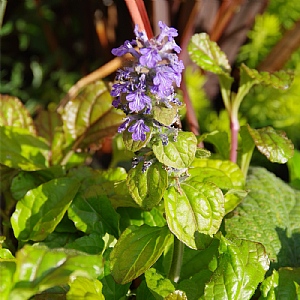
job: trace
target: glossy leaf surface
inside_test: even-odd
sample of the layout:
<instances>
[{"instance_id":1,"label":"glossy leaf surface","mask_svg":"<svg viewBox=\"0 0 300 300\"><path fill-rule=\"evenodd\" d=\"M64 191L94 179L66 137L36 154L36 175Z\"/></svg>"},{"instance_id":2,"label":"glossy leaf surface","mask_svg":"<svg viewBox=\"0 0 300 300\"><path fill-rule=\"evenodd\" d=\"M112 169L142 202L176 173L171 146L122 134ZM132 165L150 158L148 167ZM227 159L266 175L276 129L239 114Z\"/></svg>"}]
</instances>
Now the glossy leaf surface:
<instances>
[{"instance_id":1,"label":"glossy leaf surface","mask_svg":"<svg viewBox=\"0 0 300 300\"><path fill-rule=\"evenodd\" d=\"M120 284L128 283L142 274L154 264L161 255L170 239L172 236L167 227L152 227L145 225L139 226L141 227L133 226L129 227L123 232L110 255L112 275L117 283L122 283Z\"/></svg>"},{"instance_id":2,"label":"glossy leaf surface","mask_svg":"<svg viewBox=\"0 0 300 300\"><path fill-rule=\"evenodd\" d=\"M132 197L136 202L139 206L147 210L150 210L159 203L167 187L168 183L168 176L167 171L163 169L162 164L157 162L151 165L146 171L142 171L143 167L143 163L140 163L134 168L129 171L127 179L127 186L130 193Z\"/></svg>"},{"instance_id":3,"label":"glossy leaf surface","mask_svg":"<svg viewBox=\"0 0 300 300\"><path fill-rule=\"evenodd\" d=\"M0 163L8 167L12 168L16 168L28 171L43 169L48 166L47 158L49 154L49 148L45 141L41 138L34 136L32 133L25 129L21 128L6 126L2 126L4 127L0 127L0 134L1 138L0 149Z\"/></svg>"},{"instance_id":4,"label":"glossy leaf surface","mask_svg":"<svg viewBox=\"0 0 300 300\"><path fill-rule=\"evenodd\" d=\"M194 159L197 146L197 140L194 134L190 132L179 132L176 142L170 139L168 145L164 146L161 141L154 145L153 146L153 152L156 157L161 163L171 167L178 168L185 168L189 166Z\"/></svg>"},{"instance_id":5,"label":"glossy leaf surface","mask_svg":"<svg viewBox=\"0 0 300 300\"><path fill-rule=\"evenodd\" d=\"M197 181L192 179L181 183L179 190L174 187L170 187L165 193L164 197L165 211L169 228L174 234L180 240L188 246L197 250L197 235L200 233L211 235L217 232L224 216L225 212L223 195L220 189L212 183L207 182L205 183Z\"/></svg>"},{"instance_id":6,"label":"glossy leaf surface","mask_svg":"<svg viewBox=\"0 0 300 300\"><path fill-rule=\"evenodd\" d=\"M57 225L62 219L77 192L79 187L79 183L76 179L66 178L58 178L42 184L36 188L29 191L27 193L16 205L16 209L11 218L11 221L15 236L20 240L25 241L29 240L38 241L42 240L54 230Z\"/></svg>"}]
</instances>

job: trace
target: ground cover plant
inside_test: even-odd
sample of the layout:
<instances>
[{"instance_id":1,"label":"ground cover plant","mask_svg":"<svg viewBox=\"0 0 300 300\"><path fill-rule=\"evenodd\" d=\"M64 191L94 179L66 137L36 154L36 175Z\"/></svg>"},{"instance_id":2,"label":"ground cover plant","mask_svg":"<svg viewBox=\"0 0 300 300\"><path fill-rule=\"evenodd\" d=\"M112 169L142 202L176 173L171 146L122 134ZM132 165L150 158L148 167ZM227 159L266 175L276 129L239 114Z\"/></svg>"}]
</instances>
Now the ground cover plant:
<instances>
[{"instance_id":1,"label":"ground cover plant","mask_svg":"<svg viewBox=\"0 0 300 300\"><path fill-rule=\"evenodd\" d=\"M133 12L135 38L111 50L114 56L127 58L118 71L113 84L98 80L83 86L76 95L57 105L51 104L33 118L19 99L8 95L1 95L0 131L1 202L0 293L2 299L234 299L297 299L300 295L300 232L299 153L285 133L270 126L257 129L242 121L239 112L244 99L255 88L287 91L292 84L294 75L289 71L263 72L240 63L238 84L234 78L226 55L206 33L195 33L190 40L187 49L191 60L204 71L216 74L229 126L225 131L214 130L203 135L182 129L180 116L186 107L178 89L182 82L182 72L185 67L179 55L182 50L175 41L178 31L159 21L159 35L154 36L146 21L141 23ZM250 166L254 151L274 164L289 164L290 185L262 166ZM112 137L113 150L109 168L100 168L92 158L92 154Z\"/></svg>"}]
</instances>

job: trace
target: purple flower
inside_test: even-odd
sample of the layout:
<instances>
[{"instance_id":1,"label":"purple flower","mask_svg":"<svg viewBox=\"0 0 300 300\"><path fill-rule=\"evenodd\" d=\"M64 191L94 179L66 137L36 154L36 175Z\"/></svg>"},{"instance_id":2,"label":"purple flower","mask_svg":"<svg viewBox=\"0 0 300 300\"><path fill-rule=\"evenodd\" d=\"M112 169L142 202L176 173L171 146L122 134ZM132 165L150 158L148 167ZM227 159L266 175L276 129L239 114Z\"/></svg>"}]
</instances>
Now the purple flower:
<instances>
[{"instance_id":1,"label":"purple flower","mask_svg":"<svg viewBox=\"0 0 300 300\"><path fill-rule=\"evenodd\" d=\"M124 82L126 83L117 83L112 86L111 94L113 97L117 97L120 96L121 93L125 93L129 91L128 90L129 82Z\"/></svg>"},{"instance_id":2,"label":"purple flower","mask_svg":"<svg viewBox=\"0 0 300 300\"><path fill-rule=\"evenodd\" d=\"M158 50L154 48L141 48L140 51L142 55L139 59L140 64L141 64L150 68L154 68L156 66L157 62L161 61L162 59L158 52Z\"/></svg>"},{"instance_id":3,"label":"purple flower","mask_svg":"<svg viewBox=\"0 0 300 300\"><path fill-rule=\"evenodd\" d=\"M132 139L135 141L145 141L146 137L146 132L150 132L150 128L146 125L145 124L143 119L139 119L141 120L136 121L134 125L130 126L128 130L130 132L132 132Z\"/></svg>"},{"instance_id":4,"label":"purple flower","mask_svg":"<svg viewBox=\"0 0 300 300\"><path fill-rule=\"evenodd\" d=\"M151 99L142 91L138 89L134 91L128 94L127 93L126 99L129 103L129 107L132 113L133 112L138 112L144 109L146 106L151 107Z\"/></svg>"},{"instance_id":5,"label":"purple flower","mask_svg":"<svg viewBox=\"0 0 300 300\"><path fill-rule=\"evenodd\" d=\"M128 126L130 121L131 121L131 118L129 117L127 117L123 123L119 126L118 131L120 133L124 131Z\"/></svg>"},{"instance_id":6,"label":"purple flower","mask_svg":"<svg viewBox=\"0 0 300 300\"><path fill-rule=\"evenodd\" d=\"M153 84L159 86L159 90L161 91L169 89L172 85L173 81L173 77L174 73L173 69L171 67L162 65L156 68L156 74L153 80Z\"/></svg>"},{"instance_id":7,"label":"purple flower","mask_svg":"<svg viewBox=\"0 0 300 300\"><path fill-rule=\"evenodd\" d=\"M149 41L147 36L145 32L143 31L140 32L138 29L138 25L136 24L134 29L134 33L137 38L142 42L147 45L149 44Z\"/></svg>"},{"instance_id":8,"label":"purple flower","mask_svg":"<svg viewBox=\"0 0 300 300\"><path fill-rule=\"evenodd\" d=\"M139 57L139 53L132 47L135 45L136 45L136 41L132 40L134 41L131 42L127 40L126 40L123 45L117 48L113 48L111 52L112 52L113 55L118 56L122 56L127 53L131 53L133 56L138 57Z\"/></svg>"},{"instance_id":9,"label":"purple flower","mask_svg":"<svg viewBox=\"0 0 300 300\"><path fill-rule=\"evenodd\" d=\"M168 37L168 39L170 42L173 38L174 37L178 36L178 33L176 29L171 27L168 27L164 22L160 21L158 23L161 32L157 39L160 41L166 37Z\"/></svg>"}]
</instances>

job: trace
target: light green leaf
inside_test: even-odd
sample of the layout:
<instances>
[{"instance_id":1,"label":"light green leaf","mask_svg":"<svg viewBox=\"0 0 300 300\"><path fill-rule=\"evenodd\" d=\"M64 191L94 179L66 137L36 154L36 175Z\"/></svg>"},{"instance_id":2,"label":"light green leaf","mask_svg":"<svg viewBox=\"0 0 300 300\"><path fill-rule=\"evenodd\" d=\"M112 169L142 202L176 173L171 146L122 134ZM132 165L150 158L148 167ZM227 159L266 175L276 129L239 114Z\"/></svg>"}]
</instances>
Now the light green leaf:
<instances>
[{"instance_id":1,"label":"light green leaf","mask_svg":"<svg viewBox=\"0 0 300 300\"><path fill-rule=\"evenodd\" d=\"M209 158L211 156L211 152L205 149L199 148L197 148L195 155L196 158Z\"/></svg>"},{"instance_id":2,"label":"light green leaf","mask_svg":"<svg viewBox=\"0 0 300 300\"><path fill-rule=\"evenodd\" d=\"M192 37L190 42L188 46L188 51L191 58L196 64L206 71L212 72L216 74L220 74L230 76L231 68L229 64L228 60L226 56L215 42L211 41L207 33L201 33L199 34L194 34Z\"/></svg>"},{"instance_id":3,"label":"light green leaf","mask_svg":"<svg viewBox=\"0 0 300 300\"><path fill-rule=\"evenodd\" d=\"M17 203L15 212L12 214L11 221L15 236L20 240L25 241L29 240L40 241L46 238L48 234L54 231L57 225L62 219L69 206L77 192L79 187L79 183L76 179L68 178L58 178L45 183L32 190L28 191L24 198Z\"/></svg>"},{"instance_id":4,"label":"light green leaf","mask_svg":"<svg viewBox=\"0 0 300 300\"><path fill-rule=\"evenodd\" d=\"M295 149L293 157L290 159L289 159L287 163L289 171L289 178L291 186L300 190L300 151Z\"/></svg>"},{"instance_id":5,"label":"light green leaf","mask_svg":"<svg viewBox=\"0 0 300 300\"><path fill-rule=\"evenodd\" d=\"M161 163L174 168L185 168L189 166L195 157L195 153L197 148L197 140L194 134L190 132L184 132L180 131L176 141L170 140L169 141L168 145L164 146L161 141L153 145L153 151L155 156Z\"/></svg>"},{"instance_id":6,"label":"light green leaf","mask_svg":"<svg viewBox=\"0 0 300 300\"><path fill-rule=\"evenodd\" d=\"M204 295L199 299L229 299L231 300L250 299L254 293L259 283L263 281L266 272L269 266L269 260L262 245L246 240L237 240L231 241L221 236L221 241L219 249L218 266L214 272L210 280L205 286Z\"/></svg>"},{"instance_id":7,"label":"light green leaf","mask_svg":"<svg viewBox=\"0 0 300 300\"><path fill-rule=\"evenodd\" d=\"M170 187L165 193L164 198L166 217L169 228L173 232L176 237L188 246L194 249L197 249L197 235L201 233L209 235L214 234L218 231L219 228L225 213L223 195L220 189L212 183L208 182L203 183L195 180L188 180L180 184L180 190L178 190L174 187Z\"/></svg>"},{"instance_id":8,"label":"light green leaf","mask_svg":"<svg viewBox=\"0 0 300 300\"><path fill-rule=\"evenodd\" d=\"M101 281L103 285L103 291L102 289L103 295L104 295L106 300L118 300L125 296L127 293L130 286L130 283L124 284L123 285L119 284L116 283L111 275L108 275L101 279Z\"/></svg>"},{"instance_id":9,"label":"light green leaf","mask_svg":"<svg viewBox=\"0 0 300 300\"><path fill-rule=\"evenodd\" d=\"M294 190L280 179L275 177L275 175L262 168L251 168L247 180L246 188L249 192L240 205L236 208L231 217L225 220L225 229L227 234L237 236L240 238L251 240L263 244L272 262L271 267L290 266L297 266L297 262L300 261L299 249L300 245L300 237L298 233L300 229L299 221L300 203L300 192Z\"/></svg>"},{"instance_id":10,"label":"light green leaf","mask_svg":"<svg viewBox=\"0 0 300 300\"><path fill-rule=\"evenodd\" d=\"M123 284L128 283L142 274L154 264L161 255L169 241L172 235L168 229L168 227L152 227L145 225L139 226L141 227L133 226L128 227L121 235L110 256L112 275L117 283Z\"/></svg>"},{"instance_id":11,"label":"light green leaf","mask_svg":"<svg viewBox=\"0 0 300 300\"><path fill-rule=\"evenodd\" d=\"M8 296L13 285L13 276L15 272L16 268L16 264L15 261L10 261L0 259L0 279L1 277L0 284L0 293L2 300L9 300Z\"/></svg>"},{"instance_id":12,"label":"light green leaf","mask_svg":"<svg viewBox=\"0 0 300 300\"><path fill-rule=\"evenodd\" d=\"M7 166L11 168L16 168L24 170L29 171L37 170L46 168L48 165L47 159L49 154L49 148L45 141L41 138L35 136L30 132L26 129L14 127L6 126L0 126L0 134L1 138L0 149L0 163Z\"/></svg>"},{"instance_id":13,"label":"light green leaf","mask_svg":"<svg viewBox=\"0 0 300 300\"><path fill-rule=\"evenodd\" d=\"M288 159L292 157L294 153L294 146L290 140L288 139L283 131L277 131L271 127L268 127L260 129L253 129L248 124L248 130L253 139L254 142L259 151L263 154L272 162L283 163L287 163Z\"/></svg>"},{"instance_id":14,"label":"light green leaf","mask_svg":"<svg viewBox=\"0 0 300 300\"><path fill-rule=\"evenodd\" d=\"M271 276L267 277L262 283L260 288L261 292L261 296L260 296L259 300L265 300L288 299L299 299L300 293L299 285L300 283L300 268L292 268L287 267L283 268L280 268L278 271L274 270Z\"/></svg>"},{"instance_id":15,"label":"light green leaf","mask_svg":"<svg viewBox=\"0 0 300 300\"><path fill-rule=\"evenodd\" d=\"M77 148L83 148L92 147L96 148L102 144L104 138L115 134L118 127L122 122L124 115L120 110L116 110L112 105L112 99L105 85L102 81L97 81L85 86L74 99L70 100L65 107L62 113L63 127L67 137L68 145L72 145Z\"/></svg>"},{"instance_id":16,"label":"light green leaf","mask_svg":"<svg viewBox=\"0 0 300 300\"><path fill-rule=\"evenodd\" d=\"M113 208L108 198L103 194L98 194L96 190L89 185L84 193L78 193L70 206L68 210L68 215L70 219L75 223L76 228L86 233L96 233L102 235L108 233L118 237L119 233L118 225L119 223L119 216Z\"/></svg>"},{"instance_id":17,"label":"light green leaf","mask_svg":"<svg viewBox=\"0 0 300 300\"><path fill-rule=\"evenodd\" d=\"M277 72L272 73L272 74L268 72L260 72L255 69L251 69L249 68L244 64L242 64L240 70L241 68L241 85L247 82L251 82L251 81L255 84L269 85L273 87L273 88L282 89L288 89L291 84L293 80L294 75L292 73L285 71L282 70Z\"/></svg>"},{"instance_id":18,"label":"light green leaf","mask_svg":"<svg viewBox=\"0 0 300 300\"><path fill-rule=\"evenodd\" d=\"M178 107L174 105L171 107L166 107L162 105L155 105L153 108L153 118L157 121L167 126L169 126L174 123L174 120L177 115Z\"/></svg>"},{"instance_id":19,"label":"light green leaf","mask_svg":"<svg viewBox=\"0 0 300 300\"><path fill-rule=\"evenodd\" d=\"M202 182L211 182L215 184L224 191L225 195L225 214L233 210L241 201L246 194L242 189L243 189L245 183L244 176L238 165L230 161L214 159L195 159L192 164L189 172L192 177L190 178Z\"/></svg>"},{"instance_id":20,"label":"light green leaf","mask_svg":"<svg viewBox=\"0 0 300 300\"><path fill-rule=\"evenodd\" d=\"M69 284L70 288L71 289L67 292L66 297L67 300L105 300L105 298L102 293L102 284L99 280L95 279L92 280L84 277L77 277Z\"/></svg>"},{"instance_id":21,"label":"light green leaf","mask_svg":"<svg viewBox=\"0 0 300 300\"><path fill-rule=\"evenodd\" d=\"M188 300L187 296L186 295L183 291L177 290L173 292L166 297L165 296L165 300Z\"/></svg>"},{"instance_id":22,"label":"light green leaf","mask_svg":"<svg viewBox=\"0 0 300 300\"><path fill-rule=\"evenodd\" d=\"M58 249L50 249L46 247L25 245L26 246L16 253L16 271L13 278L13 286L7 299L21 300L30 298L34 294L41 292L52 287L64 285L68 283L71 277L76 276L80 276L88 278L95 279L103 272L103 266L102 257L89 255L74 250Z\"/></svg>"},{"instance_id":23,"label":"light green leaf","mask_svg":"<svg viewBox=\"0 0 300 300\"><path fill-rule=\"evenodd\" d=\"M175 287L174 286L169 279L165 278L160 274L153 268L149 268L145 273L146 284L151 291L157 300L158 299L163 299L171 293L175 291Z\"/></svg>"},{"instance_id":24,"label":"light green leaf","mask_svg":"<svg viewBox=\"0 0 300 300\"><path fill-rule=\"evenodd\" d=\"M131 169L128 174L127 181L127 186L130 193L132 197L140 207L150 211L154 207L160 202L165 191L168 185L168 176L167 171L163 168L162 164L158 162L151 165L147 170L143 172L143 161L136 166L136 167Z\"/></svg>"},{"instance_id":25,"label":"light green leaf","mask_svg":"<svg viewBox=\"0 0 300 300\"><path fill-rule=\"evenodd\" d=\"M33 121L28 111L24 106L22 102L17 98L12 96L6 95L0 95L0 100L1 104L0 109L0 126L10 126L27 129L32 135L36 135L36 130L34 126Z\"/></svg>"}]
</instances>

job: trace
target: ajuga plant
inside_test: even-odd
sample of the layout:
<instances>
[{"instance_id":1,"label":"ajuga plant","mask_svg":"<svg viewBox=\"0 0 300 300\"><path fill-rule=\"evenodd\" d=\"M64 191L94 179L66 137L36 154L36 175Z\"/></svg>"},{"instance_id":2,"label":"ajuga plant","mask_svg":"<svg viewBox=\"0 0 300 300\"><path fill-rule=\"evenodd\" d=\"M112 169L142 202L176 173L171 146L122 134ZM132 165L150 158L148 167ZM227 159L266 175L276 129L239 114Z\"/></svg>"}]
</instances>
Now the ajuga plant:
<instances>
[{"instance_id":1,"label":"ajuga plant","mask_svg":"<svg viewBox=\"0 0 300 300\"><path fill-rule=\"evenodd\" d=\"M239 126L238 109L244 97L254 85L267 85L276 88L288 88L293 76L285 72L270 74L257 71L242 65L238 93L231 92L232 79L231 70L225 55L206 33L192 36L188 49L192 60L204 70L218 74L225 107L230 119L230 138L226 132L213 132L197 136L180 128L179 110L182 105L176 95L184 67L177 55L181 50L174 40L178 31L159 22L160 32L157 37L149 37L137 25L134 30L136 38L111 51L118 56L129 53L133 56L118 71L110 93L103 82L99 81L85 87L58 112L51 107L33 120L17 98L2 95L0 154L3 202L1 207L2 227L2 247L0 251L1 299L242 299L293 299L299 295L299 222L300 196L298 192L263 168L249 168L252 154L255 147L272 162L284 163L293 156L293 145L285 134L270 127L257 129ZM131 167L127 172L124 168L94 169L89 165L89 150L95 149L117 130L122 134L124 148L134 153ZM211 152L197 146L203 141L214 145L216 149ZM300 163L295 160L290 166L295 170ZM295 181L298 175L293 172Z\"/></svg>"}]
</instances>

